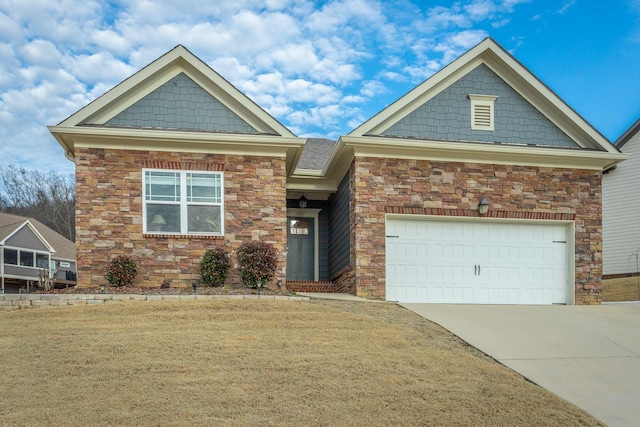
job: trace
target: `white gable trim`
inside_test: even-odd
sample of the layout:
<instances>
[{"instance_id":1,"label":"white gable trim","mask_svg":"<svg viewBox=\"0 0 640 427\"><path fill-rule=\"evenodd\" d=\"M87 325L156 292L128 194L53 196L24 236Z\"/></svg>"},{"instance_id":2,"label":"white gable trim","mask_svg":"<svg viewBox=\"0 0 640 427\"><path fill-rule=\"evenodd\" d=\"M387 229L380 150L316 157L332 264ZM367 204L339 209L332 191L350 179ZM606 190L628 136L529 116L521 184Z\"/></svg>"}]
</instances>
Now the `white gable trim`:
<instances>
[{"instance_id":1,"label":"white gable trim","mask_svg":"<svg viewBox=\"0 0 640 427\"><path fill-rule=\"evenodd\" d=\"M88 124L102 124L156 89L174 77L183 72L231 110L262 134L279 135L293 138L295 135L206 64L181 45L175 48L147 66L60 123L58 127L71 127Z\"/></svg>"},{"instance_id":2,"label":"white gable trim","mask_svg":"<svg viewBox=\"0 0 640 427\"><path fill-rule=\"evenodd\" d=\"M36 237L47 249L51 254L55 253L55 250L47 241L38 231L32 224L29 220L25 220L23 223L14 230L6 237L0 242L0 246L5 246L7 241L17 233L25 227L29 228Z\"/></svg>"}]
</instances>

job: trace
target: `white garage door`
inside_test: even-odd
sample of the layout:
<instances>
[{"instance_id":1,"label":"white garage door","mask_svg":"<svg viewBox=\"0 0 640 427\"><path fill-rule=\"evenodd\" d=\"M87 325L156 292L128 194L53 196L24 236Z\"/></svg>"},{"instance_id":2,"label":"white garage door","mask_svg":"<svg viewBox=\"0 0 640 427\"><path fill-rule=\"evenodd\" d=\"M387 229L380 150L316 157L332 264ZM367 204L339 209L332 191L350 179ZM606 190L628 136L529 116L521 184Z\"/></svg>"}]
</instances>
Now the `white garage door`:
<instances>
[{"instance_id":1,"label":"white garage door","mask_svg":"<svg viewBox=\"0 0 640 427\"><path fill-rule=\"evenodd\" d=\"M386 230L386 297L387 301L439 303L522 304L562 304L567 302L568 286L568 226L563 224L539 222L535 223L499 222L488 220L472 221L420 220L404 219L387 219Z\"/></svg>"}]
</instances>

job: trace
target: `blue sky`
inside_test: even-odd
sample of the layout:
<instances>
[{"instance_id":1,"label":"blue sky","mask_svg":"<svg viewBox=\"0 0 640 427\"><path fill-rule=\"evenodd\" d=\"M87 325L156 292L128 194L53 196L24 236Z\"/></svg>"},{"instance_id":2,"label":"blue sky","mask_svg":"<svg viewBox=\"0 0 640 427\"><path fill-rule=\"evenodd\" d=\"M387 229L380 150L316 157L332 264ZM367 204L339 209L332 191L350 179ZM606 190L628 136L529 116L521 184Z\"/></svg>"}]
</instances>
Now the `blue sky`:
<instances>
[{"instance_id":1,"label":"blue sky","mask_svg":"<svg viewBox=\"0 0 640 427\"><path fill-rule=\"evenodd\" d=\"M361 0L312 1L302 0L147 0L0 0L0 167L11 163L33 169L73 173L74 167L45 127L56 124L176 45L183 44L298 135L334 138L344 135L486 37L494 38L606 137L614 142L640 115L640 0L616 0L605 3L588 0L544 1L537 0L383 1Z\"/></svg>"}]
</instances>

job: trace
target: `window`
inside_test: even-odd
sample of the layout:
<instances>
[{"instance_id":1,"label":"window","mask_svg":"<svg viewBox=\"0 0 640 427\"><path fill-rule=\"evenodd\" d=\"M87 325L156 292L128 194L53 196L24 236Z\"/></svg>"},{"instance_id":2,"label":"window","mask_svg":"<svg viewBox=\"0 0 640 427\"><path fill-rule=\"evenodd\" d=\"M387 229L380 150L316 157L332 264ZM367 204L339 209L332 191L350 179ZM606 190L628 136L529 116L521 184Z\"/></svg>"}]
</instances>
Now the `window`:
<instances>
[{"instance_id":1,"label":"window","mask_svg":"<svg viewBox=\"0 0 640 427\"><path fill-rule=\"evenodd\" d=\"M38 268L45 269L49 267L49 259L48 255L42 254L36 254L36 267Z\"/></svg>"},{"instance_id":2,"label":"window","mask_svg":"<svg viewBox=\"0 0 640 427\"><path fill-rule=\"evenodd\" d=\"M223 235L223 175L219 172L203 172L152 170L143 170L144 200L144 233L177 234Z\"/></svg>"},{"instance_id":3,"label":"window","mask_svg":"<svg viewBox=\"0 0 640 427\"><path fill-rule=\"evenodd\" d=\"M33 252L25 251L21 250L19 254L20 261L20 265L23 266L33 267L34 265L34 254Z\"/></svg>"},{"instance_id":4,"label":"window","mask_svg":"<svg viewBox=\"0 0 640 427\"><path fill-rule=\"evenodd\" d=\"M495 96L469 94L468 96L471 101L471 129L476 130L483 130L494 131L494 106L495 100L499 97Z\"/></svg>"},{"instance_id":5,"label":"window","mask_svg":"<svg viewBox=\"0 0 640 427\"><path fill-rule=\"evenodd\" d=\"M5 248L4 251L4 263L7 264L14 265L18 265L18 251L14 249L9 249Z\"/></svg>"},{"instance_id":6,"label":"window","mask_svg":"<svg viewBox=\"0 0 640 427\"><path fill-rule=\"evenodd\" d=\"M308 220L290 219L289 222L290 234L295 235L309 235L310 224Z\"/></svg>"}]
</instances>

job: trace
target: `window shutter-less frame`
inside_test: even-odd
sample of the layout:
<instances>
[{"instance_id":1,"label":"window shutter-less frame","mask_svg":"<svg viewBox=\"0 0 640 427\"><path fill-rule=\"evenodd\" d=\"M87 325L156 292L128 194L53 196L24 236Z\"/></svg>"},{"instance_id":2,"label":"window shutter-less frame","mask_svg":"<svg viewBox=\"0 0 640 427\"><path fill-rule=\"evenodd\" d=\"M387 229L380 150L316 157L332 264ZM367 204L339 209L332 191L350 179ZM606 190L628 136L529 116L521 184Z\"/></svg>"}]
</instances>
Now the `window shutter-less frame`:
<instances>
[{"instance_id":1,"label":"window shutter-less frame","mask_svg":"<svg viewBox=\"0 0 640 427\"><path fill-rule=\"evenodd\" d=\"M494 102L499 97L495 96L470 94L468 96L471 102L471 129L476 130L481 130L494 131Z\"/></svg>"}]
</instances>

